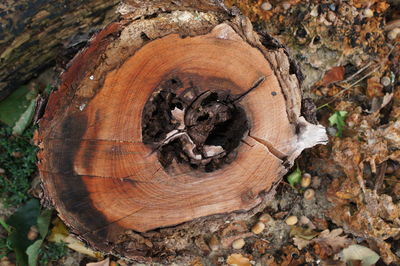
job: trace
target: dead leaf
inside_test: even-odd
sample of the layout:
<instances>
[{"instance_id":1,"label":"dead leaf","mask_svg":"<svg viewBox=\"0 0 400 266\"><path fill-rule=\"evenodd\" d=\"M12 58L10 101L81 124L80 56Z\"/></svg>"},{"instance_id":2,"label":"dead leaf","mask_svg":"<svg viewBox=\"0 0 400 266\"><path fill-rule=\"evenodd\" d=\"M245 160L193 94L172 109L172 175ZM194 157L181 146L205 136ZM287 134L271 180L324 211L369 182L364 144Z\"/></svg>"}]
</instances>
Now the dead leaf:
<instances>
[{"instance_id":1,"label":"dead leaf","mask_svg":"<svg viewBox=\"0 0 400 266\"><path fill-rule=\"evenodd\" d=\"M376 97L383 97L383 91L382 93L383 86L380 82L380 80L379 76L373 76L367 80L367 88L366 95L371 98Z\"/></svg>"},{"instance_id":2,"label":"dead leaf","mask_svg":"<svg viewBox=\"0 0 400 266\"><path fill-rule=\"evenodd\" d=\"M314 241L310 240L303 239L299 237L295 237L293 238L294 244L299 250L305 249L304 248L306 247L312 243Z\"/></svg>"},{"instance_id":3,"label":"dead leaf","mask_svg":"<svg viewBox=\"0 0 400 266\"><path fill-rule=\"evenodd\" d=\"M107 258L103 260L98 262L87 263L86 266L109 266L110 264L110 260L111 259Z\"/></svg>"},{"instance_id":4,"label":"dead leaf","mask_svg":"<svg viewBox=\"0 0 400 266\"><path fill-rule=\"evenodd\" d=\"M191 261L190 266L204 266L204 264L202 262L200 257L197 257L195 258Z\"/></svg>"},{"instance_id":5,"label":"dead leaf","mask_svg":"<svg viewBox=\"0 0 400 266\"><path fill-rule=\"evenodd\" d=\"M314 242L318 244L323 249L325 253L329 256L336 254L342 249L346 247L351 244L351 240L347 239L347 236L339 236L343 233L343 229L339 228L338 228L331 231L329 231L329 229L322 231L318 237L319 238L314 239Z\"/></svg>"},{"instance_id":6,"label":"dead leaf","mask_svg":"<svg viewBox=\"0 0 400 266\"><path fill-rule=\"evenodd\" d=\"M341 81L344 79L345 69L343 66L336 66L338 67L334 67L327 71L322 79L319 83L319 85L323 86L327 86L335 82Z\"/></svg>"},{"instance_id":7,"label":"dead leaf","mask_svg":"<svg viewBox=\"0 0 400 266\"><path fill-rule=\"evenodd\" d=\"M306 240L310 240L314 238L319 234L313 230L309 228L304 228L297 226L292 226L291 229L290 234L291 236L295 236Z\"/></svg>"},{"instance_id":8,"label":"dead leaf","mask_svg":"<svg viewBox=\"0 0 400 266\"><path fill-rule=\"evenodd\" d=\"M321 257L325 257L333 255L338 253L342 249L347 246L351 244L351 240L347 239L347 236L340 236L344 231L340 228L331 231L327 229L321 232L317 238L312 239L308 240L300 237L301 236L295 236L293 239L295 244L300 250L311 244L316 244L318 251L317 249L316 253L322 255Z\"/></svg>"},{"instance_id":9,"label":"dead leaf","mask_svg":"<svg viewBox=\"0 0 400 266\"><path fill-rule=\"evenodd\" d=\"M52 223L54 224L50 234L47 238L49 241L58 243L62 243L62 242L66 243L69 248L74 250L80 253L96 258L102 258L102 256L100 252L93 251L93 250L89 248L82 242L77 239L72 235L69 234L68 230L62 221L57 217L58 218L54 219Z\"/></svg>"},{"instance_id":10,"label":"dead leaf","mask_svg":"<svg viewBox=\"0 0 400 266\"><path fill-rule=\"evenodd\" d=\"M259 239L255 239L255 240L252 246L253 246L253 249L257 251L257 252L261 254L265 254L270 247L270 243L266 240Z\"/></svg>"},{"instance_id":11,"label":"dead leaf","mask_svg":"<svg viewBox=\"0 0 400 266\"><path fill-rule=\"evenodd\" d=\"M379 212L371 213L368 209L362 202L357 202L357 208L352 214L350 211L350 207L347 205L337 205L329 210L328 214L334 223L340 226L346 227L346 232L349 232L357 236L367 238L381 239L384 240L388 238L397 236L400 232L400 228L384 221L383 219L378 216Z\"/></svg>"},{"instance_id":12,"label":"dead leaf","mask_svg":"<svg viewBox=\"0 0 400 266\"><path fill-rule=\"evenodd\" d=\"M283 256L281 257L282 261L282 262L278 265L283 266L301 265L305 262L305 258L303 254L302 255L298 249L297 249L292 245L287 245L283 247L282 246L282 250Z\"/></svg>"},{"instance_id":13,"label":"dead leaf","mask_svg":"<svg viewBox=\"0 0 400 266\"><path fill-rule=\"evenodd\" d=\"M372 250L364 246L354 244L342 250L341 255L341 256L345 262L354 261L352 260L357 260L361 261L361 265L364 266L368 266L375 265L375 264L379 259L380 258L378 254Z\"/></svg>"},{"instance_id":14,"label":"dead leaf","mask_svg":"<svg viewBox=\"0 0 400 266\"><path fill-rule=\"evenodd\" d=\"M379 196L379 216L386 220L390 221L394 221L400 217L400 205L399 203L395 204L393 203L392 199L389 195L383 194Z\"/></svg>"},{"instance_id":15,"label":"dead leaf","mask_svg":"<svg viewBox=\"0 0 400 266\"><path fill-rule=\"evenodd\" d=\"M83 254L96 258L102 258L102 254L99 252L94 251L86 246L85 244L77 239L72 235L70 235L67 237L62 241L66 242L68 247L82 254Z\"/></svg>"},{"instance_id":16,"label":"dead leaf","mask_svg":"<svg viewBox=\"0 0 400 266\"><path fill-rule=\"evenodd\" d=\"M393 262L395 265L399 265L400 261L399 257L394 254L391 250L391 245L382 240L376 239L377 240L372 240L373 243L374 241L376 245L379 250L379 254L380 254L382 259L387 265L391 265Z\"/></svg>"},{"instance_id":17,"label":"dead leaf","mask_svg":"<svg viewBox=\"0 0 400 266\"><path fill-rule=\"evenodd\" d=\"M227 259L227 263L232 266L251 266L250 260L242 255L243 254L239 254L235 253L236 254L231 254Z\"/></svg>"}]
</instances>

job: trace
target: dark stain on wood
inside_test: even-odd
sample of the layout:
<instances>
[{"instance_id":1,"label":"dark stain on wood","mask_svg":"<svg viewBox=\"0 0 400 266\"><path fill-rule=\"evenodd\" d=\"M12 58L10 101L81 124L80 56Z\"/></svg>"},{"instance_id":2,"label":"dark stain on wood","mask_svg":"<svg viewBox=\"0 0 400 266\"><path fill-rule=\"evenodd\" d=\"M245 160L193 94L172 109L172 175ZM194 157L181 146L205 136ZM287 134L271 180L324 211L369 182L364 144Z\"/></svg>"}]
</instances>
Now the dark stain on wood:
<instances>
[{"instance_id":1,"label":"dark stain on wood","mask_svg":"<svg viewBox=\"0 0 400 266\"><path fill-rule=\"evenodd\" d=\"M81 176L74 174L74 163L75 157L80 148L81 142L79 141L65 141L59 150L55 150L53 155L50 157L52 161L58 161L57 164L60 177L54 180L63 181L59 185L59 197L61 202L65 205L65 209L76 217L80 217L80 221L84 226L84 228L99 228L107 226L109 223L103 216L101 212L97 211L95 207L91 204L89 194L83 181ZM68 139L77 140L81 139L86 130L87 122L86 117L81 114L75 113L66 118L62 125L62 133L61 138ZM107 235L107 230L101 230L94 233L95 239L106 239ZM80 232L82 235L88 232ZM79 200L77 205L77 198Z\"/></svg>"}]
</instances>

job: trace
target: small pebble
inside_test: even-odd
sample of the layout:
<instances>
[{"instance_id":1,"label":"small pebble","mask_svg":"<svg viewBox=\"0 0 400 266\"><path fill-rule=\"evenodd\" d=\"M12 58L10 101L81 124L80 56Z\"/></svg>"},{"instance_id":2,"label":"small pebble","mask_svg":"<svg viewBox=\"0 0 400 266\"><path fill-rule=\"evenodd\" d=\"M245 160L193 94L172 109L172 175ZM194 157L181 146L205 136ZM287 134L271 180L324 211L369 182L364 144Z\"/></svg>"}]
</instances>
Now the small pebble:
<instances>
[{"instance_id":1,"label":"small pebble","mask_svg":"<svg viewBox=\"0 0 400 266\"><path fill-rule=\"evenodd\" d=\"M29 231L27 235L27 238L30 240L35 240L38 236L38 231L37 227L33 225L34 226L31 226Z\"/></svg>"},{"instance_id":2,"label":"small pebble","mask_svg":"<svg viewBox=\"0 0 400 266\"><path fill-rule=\"evenodd\" d=\"M385 85L385 87L390 85L391 83L391 79L389 77L385 76L381 78L380 82L384 87Z\"/></svg>"},{"instance_id":3,"label":"small pebble","mask_svg":"<svg viewBox=\"0 0 400 266\"><path fill-rule=\"evenodd\" d=\"M299 219L295 216L290 216L285 220L287 221L285 221L287 225L293 225L297 224L298 220Z\"/></svg>"},{"instance_id":4,"label":"small pebble","mask_svg":"<svg viewBox=\"0 0 400 266\"><path fill-rule=\"evenodd\" d=\"M210 240L209 242L209 246L212 251L218 250L220 243L218 237L214 235L212 235Z\"/></svg>"},{"instance_id":5,"label":"small pebble","mask_svg":"<svg viewBox=\"0 0 400 266\"><path fill-rule=\"evenodd\" d=\"M267 223L273 219L268 213L266 213L262 214L259 218L259 221L263 223Z\"/></svg>"},{"instance_id":6,"label":"small pebble","mask_svg":"<svg viewBox=\"0 0 400 266\"><path fill-rule=\"evenodd\" d=\"M369 17L367 18L373 17L374 13L371 9L367 8L368 9L365 9L363 13L365 17Z\"/></svg>"},{"instance_id":7,"label":"small pebble","mask_svg":"<svg viewBox=\"0 0 400 266\"><path fill-rule=\"evenodd\" d=\"M310 186L311 182L311 175L307 173L304 173L302 176L301 183L301 187L306 188Z\"/></svg>"},{"instance_id":8,"label":"small pebble","mask_svg":"<svg viewBox=\"0 0 400 266\"><path fill-rule=\"evenodd\" d=\"M283 9L286 10L290 9L291 5L289 2L283 2L282 5Z\"/></svg>"},{"instance_id":9,"label":"small pebble","mask_svg":"<svg viewBox=\"0 0 400 266\"><path fill-rule=\"evenodd\" d=\"M0 174L4 174L5 172L6 171L2 168L0 168Z\"/></svg>"},{"instance_id":10,"label":"small pebble","mask_svg":"<svg viewBox=\"0 0 400 266\"><path fill-rule=\"evenodd\" d=\"M307 189L304 193L304 199L309 200L313 199L315 195L315 191L312 189Z\"/></svg>"},{"instance_id":11,"label":"small pebble","mask_svg":"<svg viewBox=\"0 0 400 266\"><path fill-rule=\"evenodd\" d=\"M90 80L94 80L94 76L92 74L89 78Z\"/></svg>"},{"instance_id":12,"label":"small pebble","mask_svg":"<svg viewBox=\"0 0 400 266\"><path fill-rule=\"evenodd\" d=\"M235 249L242 249L244 247L245 243L244 239L242 238L240 239L238 239L234 241L233 240L232 247Z\"/></svg>"},{"instance_id":13,"label":"small pebble","mask_svg":"<svg viewBox=\"0 0 400 266\"><path fill-rule=\"evenodd\" d=\"M390 31L389 31L388 35L387 35L390 40L393 40L397 38L397 36L400 32L400 28L396 28L394 29Z\"/></svg>"},{"instance_id":14,"label":"small pebble","mask_svg":"<svg viewBox=\"0 0 400 266\"><path fill-rule=\"evenodd\" d=\"M336 9L336 5L334 4L330 4L329 6L330 10L335 11Z\"/></svg>"},{"instance_id":15,"label":"small pebble","mask_svg":"<svg viewBox=\"0 0 400 266\"><path fill-rule=\"evenodd\" d=\"M272 5L268 2L265 2L261 5L261 9L265 11L268 11L272 9Z\"/></svg>"},{"instance_id":16,"label":"small pebble","mask_svg":"<svg viewBox=\"0 0 400 266\"><path fill-rule=\"evenodd\" d=\"M254 234L258 234L262 232L265 228L265 224L263 222L259 222L257 223L252 227L252 231Z\"/></svg>"}]
</instances>

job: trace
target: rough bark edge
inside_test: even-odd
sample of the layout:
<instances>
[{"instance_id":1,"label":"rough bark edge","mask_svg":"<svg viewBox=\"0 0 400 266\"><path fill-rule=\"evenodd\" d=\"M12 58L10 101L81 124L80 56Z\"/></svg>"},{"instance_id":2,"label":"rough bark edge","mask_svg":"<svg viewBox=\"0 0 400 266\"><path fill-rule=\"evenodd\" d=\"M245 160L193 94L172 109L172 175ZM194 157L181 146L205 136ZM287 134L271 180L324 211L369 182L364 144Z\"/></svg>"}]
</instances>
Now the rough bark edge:
<instances>
[{"instance_id":1,"label":"rough bark edge","mask_svg":"<svg viewBox=\"0 0 400 266\"><path fill-rule=\"evenodd\" d=\"M123 0L122 3L118 9L118 12L126 18L129 18L134 20L143 17L147 17L164 12L168 12L180 10L193 11L207 12L211 12L230 13L230 10L226 8L222 0L194 0L190 1L184 0L149 0L145 1L131 0Z\"/></svg>"}]
</instances>

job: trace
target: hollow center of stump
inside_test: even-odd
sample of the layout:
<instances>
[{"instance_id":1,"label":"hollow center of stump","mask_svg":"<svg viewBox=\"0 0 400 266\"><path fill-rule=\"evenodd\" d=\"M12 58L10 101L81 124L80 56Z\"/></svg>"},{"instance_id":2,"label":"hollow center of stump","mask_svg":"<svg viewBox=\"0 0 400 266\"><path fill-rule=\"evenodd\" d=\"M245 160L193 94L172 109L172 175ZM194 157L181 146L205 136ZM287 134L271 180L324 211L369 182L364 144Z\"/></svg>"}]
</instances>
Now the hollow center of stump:
<instances>
[{"instance_id":1,"label":"hollow center of stump","mask_svg":"<svg viewBox=\"0 0 400 266\"><path fill-rule=\"evenodd\" d=\"M177 77L163 82L155 90L145 105L142 115L142 137L144 144L149 145L153 152L157 152L160 163L167 170L174 162L187 164L194 169L210 172L221 168L235 159L238 147L249 128L249 124L243 107L233 99L236 97L227 90L211 90L201 91L193 85L187 88L183 88L183 84Z\"/></svg>"}]
</instances>

